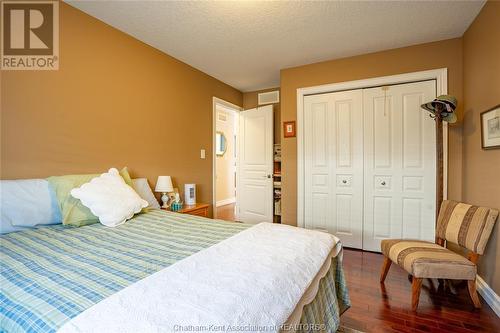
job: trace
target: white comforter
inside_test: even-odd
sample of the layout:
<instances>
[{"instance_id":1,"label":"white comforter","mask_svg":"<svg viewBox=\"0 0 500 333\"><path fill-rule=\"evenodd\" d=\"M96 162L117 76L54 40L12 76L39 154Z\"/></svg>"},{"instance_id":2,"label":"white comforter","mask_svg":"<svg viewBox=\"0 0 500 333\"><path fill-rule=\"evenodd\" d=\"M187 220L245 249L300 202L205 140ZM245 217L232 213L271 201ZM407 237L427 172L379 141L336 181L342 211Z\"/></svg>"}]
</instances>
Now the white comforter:
<instances>
[{"instance_id":1,"label":"white comforter","mask_svg":"<svg viewBox=\"0 0 500 333\"><path fill-rule=\"evenodd\" d=\"M279 331L281 325L285 323L318 271L337 245L338 239L330 234L282 225L261 223L243 231L215 245L186 258L135 283L86 310L63 326L58 332L155 332L216 330Z\"/></svg>"}]
</instances>

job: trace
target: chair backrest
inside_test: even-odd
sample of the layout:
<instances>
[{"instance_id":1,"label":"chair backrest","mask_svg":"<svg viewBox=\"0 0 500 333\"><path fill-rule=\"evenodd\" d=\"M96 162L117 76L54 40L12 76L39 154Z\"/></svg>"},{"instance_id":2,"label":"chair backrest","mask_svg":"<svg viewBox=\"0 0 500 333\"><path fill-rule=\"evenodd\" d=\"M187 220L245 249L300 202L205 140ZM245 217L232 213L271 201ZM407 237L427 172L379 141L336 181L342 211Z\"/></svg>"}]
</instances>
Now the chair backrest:
<instances>
[{"instance_id":1,"label":"chair backrest","mask_svg":"<svg viewBox=\"0 0 500 333\"><path fill-rule=\"evenodd\" d=\"M484 252L486 244L491 234L494 225L499 213L498 210L485 207L476 206L449 200L444 200L441 206L438 218L436 234L437 237L464 247L473 252L482 255Z\"/></svg>"}]
</instances>

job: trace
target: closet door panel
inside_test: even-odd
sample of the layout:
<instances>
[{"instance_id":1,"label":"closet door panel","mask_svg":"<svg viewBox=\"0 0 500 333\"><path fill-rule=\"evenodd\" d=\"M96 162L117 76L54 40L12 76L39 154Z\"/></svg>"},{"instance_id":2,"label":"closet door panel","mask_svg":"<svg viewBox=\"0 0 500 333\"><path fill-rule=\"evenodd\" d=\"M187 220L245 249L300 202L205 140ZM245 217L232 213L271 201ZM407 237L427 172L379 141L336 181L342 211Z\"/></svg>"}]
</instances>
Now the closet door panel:
<instances>
[{"instance_id":1,"label":"closet door panel","mask_svg":"<svg viewBox=\"0 0 500 333\"><path fill-rule=\"evenodd\" d=\"M422 168L423 162L423 146L422 113L420 106L423 102L421 98L422 94L420 93L415 93L411 94L403 94L402 99L403 147L403 168Z\"/></svg>"},{"instance_id":2,"label":"closet door panel","mask_svg":"<svg viewBox=\"0 0 500 333\"><path fill-rule=\"evenodd\" d=\"M311 148L313 153L313 165L315 168L328 167L327 135L327 123L328 103L319 103L312 106L312 132L313 140Z\"/></svg>"},{"instance_id":3,"label":"closet door panel","mask_svg":"<svg viewBox=\"0 0 500 333\"><path fill-rule=\"evenodd\" d=\"M317 192L312 194L312 221L314 221L312 228L331 232L333 228L328 224L329 220L328 203L329 199L327 193L321 193Z\"/></svg>"},{"instance_id":4,"label":"closet door panel","mask_svg":"<svg viewBox=\"0 0 500 333\"><path fill-rule=\"evenodd\" d=\"M422 199L418 198L403 198L402 223L402 237L410 239L421 239L422 237L421 229L422 223Z\"/></svg>"},{"instance_id":5,"label":"closet door panel","mask_svg":"<svg viewBox=\"0 0 500 333\"><path fill-rule=\"evenodd\" d=\"M392 161L392 139L391 130L392 126L391 121L392 119L391 98L387 98L384 103L384 97L377 97L373 99L370 117L372 125L369 130L369 135L367 138L372 146L371 148L373 152L373 168L390 168Z\"/></svg>"},{"instance_id":6,"label":"closet door panel","mask_svg":"<svg viewBox=\"0 0 500 333\"><path fill-rule=\"evenodd\" d=\"M396 157L400 152L401 147L396 144L400 135L398 128L398 114L394 112L394 96L381 88L363 89L364 103L364 188L364 226L363 249L374 251L380 251L380 240L388 238L395 234L399 233L398 225L393 222L397 218L398 204L392 199L397 186L394 174L400 167L400 162Z\"/></svg>"},{"instance_id":7,"label":"closet door panel","mask_svg":"<svg viewBox=\"0 0 500 333\"><path fill-rule=\"evenodd\" d=\"M435 145L434 122L420 107L424 102L435 98L435 81L422 82L373 88L363 90L364 105L364 158L365 162L364 171L365 182L364 187L364 227L363 248L372 251L380 251L380 240L388 238L407 238L433 240L435 227L434 215L435 211Z\"/></svg>"},{"instance_id":8,"label":"closet door panel","mask_svg":"<svg viewBox=\"0 0 500 333\"><path fill-rule=\"evenodd\" d=\"M305 208L304 212L305 216L305 228L318 229L332 232L333 226L329 225L331 220L331 208L329 204L329 200L331 193L330 185L331 181L331 177L329 167L330 161L328 141L329 100L328 96L312 96L315 98L305 97L305 115L304 132L308 134L304 136L305 156Z\"/></svg>"},{"instance_id":9,"label":"closet door panel","mask_svg":"<svg viewBox=\"0 0 500 333\"><path fill-rule=\"evenodd\" d=\"M339 234L347 235L352 236L356 234L356 230L352 224L352 215L351 217L353 196L348 194L336 194L336 220L337 222L336 229Z\"/></svg>"},{"instance_id":10,"label":"closet door panel","mask_svg":"<svg viewBox=\"0 0 500 333\"><path fill-rule=\"evenodd\" d=\"M362 202L363 172L362 107L362 90L353 91L339 92L331 94L330 102L333 107L334 123L330 125L332 130L331 143L332 150L331 154L336 159L330 170L336 181L331 184L335 194L331 202L334 209L335 229L334 234L340 238L345 247L362 248Z\"/></svg>"},{"instance_id":11,"label":"closet door panel","mask_svg":"<svg viewBox=\"0 0 500 333\"><path fill-rule=\"evenodd\" d=\"M335 113L336 117L335 121L336 147L336 162L337 168L352 168L352 144L353 128L351 119L352 119L354 113L352 100L342 100L340 101L335 101Z\"/></svg>"},{"instance_id":12,"label":"closet door panel","mask_svg":"<svg viewBox=\"0 0 500 333\"><path fill-rule=\"evenodd\" d=\"M362 248L362 189L363 185L362 118L362 90L354 91L308 96L304 99L305 110L304 129L305 171L305 227L309 228L327 230L340 238L344 246ZM328 202L325 204L324 197L319 194L324 194Z\"/></svg>"},{"instance_id":13,"label":"closet door panel","mask_svg":"<svg viewBox=\"0 0 500 333\"><path fill-rule=\"evenodd\" d=\"M392 218L391 201L391 197L377 196L373 196L373 212L374 228L373 232L375 237L380 238L389 238L391 234L391 222Z\"/></svg>"}]
</instances>

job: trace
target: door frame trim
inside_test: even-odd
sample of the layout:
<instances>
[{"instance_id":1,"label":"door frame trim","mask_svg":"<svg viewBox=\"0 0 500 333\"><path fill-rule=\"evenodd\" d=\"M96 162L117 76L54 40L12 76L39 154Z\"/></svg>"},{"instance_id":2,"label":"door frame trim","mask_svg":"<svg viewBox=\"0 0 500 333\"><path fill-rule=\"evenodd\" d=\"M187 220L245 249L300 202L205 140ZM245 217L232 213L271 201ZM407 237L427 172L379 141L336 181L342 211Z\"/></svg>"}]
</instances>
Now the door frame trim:
<instances>
[{"instance_id":1,"label":"door frame trim","mask_svg":"<svg viewBox=\"0 0 500 333\"><path fill-rule=\"evenodd\" d=\"M212 127L211 136L212 148L211 152L212 160L212 211L213 217L215 217L217 208L216 191L216 156L215 152L216 142L216 134L215 136L217 125L216 127L217 113L217 105L231 109L238 113L243 110L243 107L239 106L217 97L213 96L212 101Z\"/></svg>"},{"instance_id":2,"label":"door frame trim","mask_svg":"<svg viewBox=\"0 0 500 333\"><path fill-rule=\"evenodd\" d=\"M297 90L297 225L304 228L304 139L303 135L304 123L304 97L310 95L336 92L340 91L369 88L373 87L409 83L430 80L436 80L436 96L447 94L448 90L447 68L441 68L432 70L413 72L395 75L385 76L359 80L341 82L322 85L299 88ZM448 184L448 124L443 121L443 199L447 200Z\"/></svg>"}]
</instances>

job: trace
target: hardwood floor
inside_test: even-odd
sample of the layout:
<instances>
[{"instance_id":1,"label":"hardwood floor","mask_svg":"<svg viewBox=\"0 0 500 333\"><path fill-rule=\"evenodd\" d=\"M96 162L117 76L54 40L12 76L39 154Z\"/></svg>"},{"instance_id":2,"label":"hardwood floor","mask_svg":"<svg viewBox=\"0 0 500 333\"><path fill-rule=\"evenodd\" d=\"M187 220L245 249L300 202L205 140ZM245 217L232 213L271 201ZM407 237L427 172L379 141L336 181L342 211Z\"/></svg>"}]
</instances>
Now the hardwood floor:
<instances>
[{"instance_id":1,"label":"hardwood floor","mask_svg":"<svg viewBox=\"0 0 500 333\"><path fill-rule=\"evenodd\" d=\"M231 204L225 205L224 206L220 206L216 208L216 214L215 218L224 220L229 221L236 221L235 218L234 210L235 206L235 203Z\"/></svg>"},{"instance_id":2,"label":"hardwood floor","mask_svg":"<svg viewBox=\"0 0 500 333\"><path fill-rule=\"evenodd\" d=\"M496 315L481 298L482 308L478 310L474 309L472 301L469 297L467 289L467 283L462 283L454 290L455 294L450 291L436 290L438 281L433 281L433 288L428 279L424 280L420 297L419 307L416 313L411 311L411 283L408 279L408 274L398 266L393 264L388 272L385 284L381 285L379 281L383 258L381 254L344 249L344 267L351 299L352 307L342 315L342 323L347 326L365 332L416 332L449 333L500 332L500 320Z\"/></svg>"}]
</instances>

